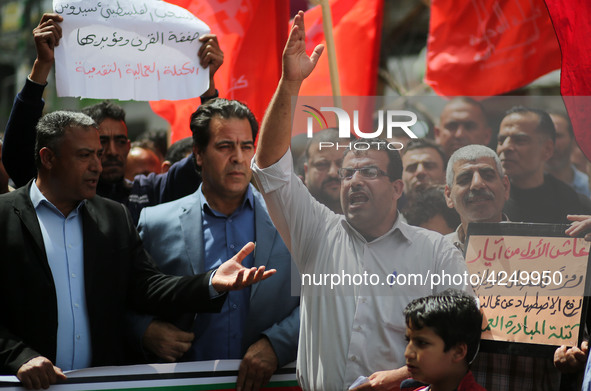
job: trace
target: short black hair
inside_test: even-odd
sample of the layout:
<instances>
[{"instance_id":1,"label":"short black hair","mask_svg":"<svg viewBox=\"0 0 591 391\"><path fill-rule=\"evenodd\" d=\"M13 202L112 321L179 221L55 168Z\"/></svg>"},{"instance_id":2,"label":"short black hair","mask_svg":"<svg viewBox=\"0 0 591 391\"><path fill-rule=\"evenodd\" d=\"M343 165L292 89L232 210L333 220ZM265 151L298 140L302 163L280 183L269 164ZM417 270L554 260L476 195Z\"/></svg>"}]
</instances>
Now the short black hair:
<instances>
[{"instance_id":1,"label":"short black hair","mask_svg":"<svg viewBox=\"0 0 591 391\"><path fill-rule=\"evenodd\" d=\"M106 100L97 104L86 107L80 111L85 114L92 118L99 126L101 122L107 118L125 122L125 112L123 108L119 105L115 104L108 100Z\"/></svg>"},{"instance_id":2,"label":"short black hair","mask_svg":"<svg viewBox=\"0 0 591 391\"><path fill-rule=\"evenodd\" d=\"M211 119L217 116L226 119L235 118L248 120L251 126L253 142L255 141L258 133L258 123L254 115L248 107L242 102L235 100L229 100L221 98L217 98L208 101L204 104L200 105L190 118L190 127L192 134L194 146L200 151L204 151L209 143L211 134L210 130L210 126Z\"/></svg>"},{"instance_id":3,"label":"short black hair","mask_svg":"<svg viewBox=\"0 0 591 391\"><path fill-rule=\"evenodd\" d=\"M556 139L556 130L553 122L550 116L546 111L539 109L522 106L514 106L505 113L505 117L512 114L523 114L532 113L538 116L539 122L536 130L540 133L550 138L554 143Z\"/></svg>"},{"instance_id":4,"label":"short black hair","mask_svg":"<svg viewBox=\"0 0 591 391\"><path fill-rule=\"evenodd\" d=\"M57 111L46 114L42 117L36 125L35 160L35 164L38 169L42 167L40 155L40 150L43 148L51 149L56 155L59 155L59 145L65 134L66 129L70 127L80 127L85 128L92 127L98 129L98 126L94 120L87 115L79 112L65 111Z\"/></svg>"},{"instance_id":5,"label":"short black hair","mask_svg":"<svg viewBox=\"0 0 591 391\"><path fill-rule=\"evenodd\" d=\"M428 139L422 138L415 139L411 139L407 145L404 149L404 155L410 151L414 150L431 148L437 152L441 158L443 163L443 169L445 170L447 166L448 159L440 145L437 144L433 141Z\"/></svg>"},{"instance_id":6,"label":"short black hair","mask_svg":"<svg viewBox=\"0 0 591 391\"><path fill-rule=\"evenodd\" d=\"M569 134L570 138L575 138L571 120L568 114L560 112L548 112L548 113L551 117L552 115L557 116L562 118L566 121L567 125L567 131Z\"/></svg>"},{"instance_id":7,"label":"short black hair","mask_svg":"<svg viewBox=\"0 0 591 391\"><path fill-rule=\"evenodd\" d=\"M173 164L178 161L182 160L182 159L192 152L193 142L192 137L186 137L175 142L170 146L166 154L165 159L166 160Z\"/></svg>"},{"instance_id":8,"label":"short black hair","mask_svg":"<svg viewBox=\"0 0 591 391\"><path fill-rule=\"evenodd\" d=\"M386 140L378 138L374 138L370 139L357 139L350 142L349 147L345 150L344 155L345 157L349 152L353 152L356 155L360 155L364 153L368 150L384 151L388 157L387 173L391 182L402 178L402 162L399 151L388 148L389 142Z\"/></svg>"},{"instance_id":9,"label":"short black hair","mask_svg":"<svg viewBox=\"0 0 591 391\"><path fill-rule=\"evenodd\" d=\"M408 193L406 203L401 211L406 219L408 224L415 226L421 226L432 218L440 214L443 218L449 228L453 230L461 223L460 217L456 210L447 206L444 194L444 187L435 185L419 190L414 190Z\"/></svg>"},{"instance_id":10,"label":"short black hair","mask_svg":"<svg viewBox=\"0 0 591 391\"><path fill-rule=\"evenodd\" d=\"M445 104L444 109L448 106L454 103L459 102L471 105L476 107L480 110L484 117L485 121L488 121L488 114L483 104L479 101L474 99L474 98L466 96L458 96L460 97L455 97Z\"/></svg>"},{"instance_id":11,"label":"short black hair","mask_svg":"<svg viewBox=\"0 0 591 391\"><path fill-rule=\"evenodd\" d=\"M438 295L433 295L416 299L407 305L404 312L407 327L417 330L427 327L431 328L444 342L444 352L459 344L466 343L467 349L465 360L467 364L472 362L478 350L482 329L482 316L474 297L458 290L449 289Z\"/></svg>"}]
</instances>

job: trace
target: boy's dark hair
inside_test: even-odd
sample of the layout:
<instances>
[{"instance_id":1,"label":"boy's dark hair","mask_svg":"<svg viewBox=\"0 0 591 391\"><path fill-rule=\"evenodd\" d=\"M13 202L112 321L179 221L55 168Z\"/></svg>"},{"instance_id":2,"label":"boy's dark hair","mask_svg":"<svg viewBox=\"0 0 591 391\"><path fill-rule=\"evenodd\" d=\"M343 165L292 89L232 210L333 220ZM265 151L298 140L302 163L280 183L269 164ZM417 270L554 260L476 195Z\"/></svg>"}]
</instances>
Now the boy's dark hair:
<instances>
[{"instance_id":1,"label":"boy's dark hair","mask_svg":"<svg viewBox=\"0 0 591 391\"><path fill-rule=\"evenodd\" d=\"M449 289L438 295L429 296L415 299L405 307L404 314L407 326L412 329L419 330L425 327L431 328L444 342L444 352L461 343L466 343L467 349L465 360L467 364L471 363L477 353L481 335L482 315L479 310L474 297L457 290Z\"/></svg>"},{"instance_id":2,"label":"boy's dark hair","mask_svg":"<svg viewBox=\"0 0 591 391\"><path fill-rule=\"evenodd\" d=\"M460 217L456 210L447 206L444 193L444 186L437 185L433 185L424 189L411 191L407 195L407 201L401 211L405 217L408 224L415 226L421 226L437 215L441 215L449 228L453 230L461 223Z\"/></svg>"}]
</instances>

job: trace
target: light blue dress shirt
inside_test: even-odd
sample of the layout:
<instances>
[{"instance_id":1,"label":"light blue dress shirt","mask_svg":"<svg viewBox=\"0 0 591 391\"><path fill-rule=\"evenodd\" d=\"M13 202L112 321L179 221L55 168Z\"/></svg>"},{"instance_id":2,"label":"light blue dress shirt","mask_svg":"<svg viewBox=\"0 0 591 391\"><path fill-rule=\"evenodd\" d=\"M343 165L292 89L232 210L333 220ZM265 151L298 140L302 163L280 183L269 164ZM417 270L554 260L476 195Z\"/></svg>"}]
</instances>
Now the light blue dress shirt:
<instances>
[{"instance_id":1,"label":"light blue dress shirt","mask_svg":"<svg viewBox=\"0 0 591 391\"><path fill-rule=\"evenodd\" d=\"M30 197L36 212L42 235L45 249L56 291L58 315L56 366L64 370L69 370L90 367L92 359L90 327L85 295L83 238L81 208L84 200L66 217L50 202L44 196L33 181L30 191Z\"/></svg>"},{"instance_id":2,"label":"light blue dress shirt","mask_svg":"<svg viewBox=\"0 0 591 391\"><path fill-rule=\"evenodd\" d=\"M194 325L195 341L190 350L186 353L184 358L190 360L237 359L242 358L242 337L250 302L250 287L229 293L220 313L212 314L197 314ZM253 195L249 186L242 203L231 215L227 216L211 208L207 202L200 186L202 221L203 240L205 256L204 262L205 270L210 270L218 267L224 262L237 254L246 243L255 241L255 223ZM254 263L253 252L243 260L242 264L249 269Z\"/></svg>"}]
</instances>

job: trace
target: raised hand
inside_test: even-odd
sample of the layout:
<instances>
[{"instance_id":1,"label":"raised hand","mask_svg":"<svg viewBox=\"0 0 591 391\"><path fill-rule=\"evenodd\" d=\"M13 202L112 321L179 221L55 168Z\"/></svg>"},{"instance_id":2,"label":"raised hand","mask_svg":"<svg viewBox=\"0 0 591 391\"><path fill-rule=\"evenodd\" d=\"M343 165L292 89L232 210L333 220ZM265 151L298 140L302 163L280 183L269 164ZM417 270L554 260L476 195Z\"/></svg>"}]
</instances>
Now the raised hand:
<instances>
[{"instance_id":1,"label":"raised hand","mask_svg":"<svg viewBox=\"0 0 591 391\"><path fill-rule=\"evenodd\" d=\"M209 67L210 74L210 78L214 78L212 77L223 63L224 58L224 54L219 45L218 39L215 34L205 34L198 39L202 44L198 52L198 56L200 60L200 65L204 68Z\"/></svg>"},{"instance_id":2,"label":"raised hand","mask_svg":"<svg viewBox=\"0 0 591 391\"><path fill-rule=\"evenodd\" d=\"M283 54L283 79L287 81L302 81L312 72L324 48L323 45L317 45L310 57L306 53L304 15L303 11L299 11L295 17L291 31L285 48Z\"/></svg>"},{"instance_id":3,"label":"raised hand","mask_svg":"<svg viewBox=\"0 0 591 391\"><path fill-rule=\"evenodd\" d=\"M33 31L34 41L36 49L37 55L30 77L34 81L41 84L45 83L48 75L54 62L54 48L59 45L59 42L62 36L62 30L59 24L63 19L60 15L53 13L45 13L42 17L38 25Z\"/></svg>"},{"instance_id":4,"label":"raised hand","mask_svg":"<svg viewBox=\"0 0 591 391\"><path fill-rule=\"evenodd\" d=\"M245 268L242 264L243 259L254 250L255 244L249 241L234 257L223 263L216 271L212 279L212 287L218 292L223 292L233 290L238 290L263 280L274 274L277 270L273 269L266 271L264 266L260 266L259 268L253 267L249 269Z\"/></svg>"}]
</instances>

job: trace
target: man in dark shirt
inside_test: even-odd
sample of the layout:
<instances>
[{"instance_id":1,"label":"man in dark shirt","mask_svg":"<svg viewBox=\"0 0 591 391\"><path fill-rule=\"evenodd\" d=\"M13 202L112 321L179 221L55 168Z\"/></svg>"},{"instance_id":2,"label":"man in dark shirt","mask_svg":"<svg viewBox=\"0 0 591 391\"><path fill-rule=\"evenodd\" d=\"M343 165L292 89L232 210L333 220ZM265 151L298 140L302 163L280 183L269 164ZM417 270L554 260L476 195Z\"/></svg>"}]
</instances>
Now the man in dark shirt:
<instances>
[{"instance_id":1,"label":"man in dark shirt","mask_svg":"<svg viewBox=\"0 0 591 391\"><path fill-rule=\"evenodd\" d=\"M575 192L571 187L550 175L544 173L544 166L553 154L556 134L554 125L549 115L541 110L523 107L515 107L507 112L501 123L498 139L497 152L500 158L505 172L511 182L511 191L509 200L505 204L505 212L511 221L524 221L540 223L568 223L566 216L570 214L591 214L591 201Z\"/></svg>"}]
</instances>

